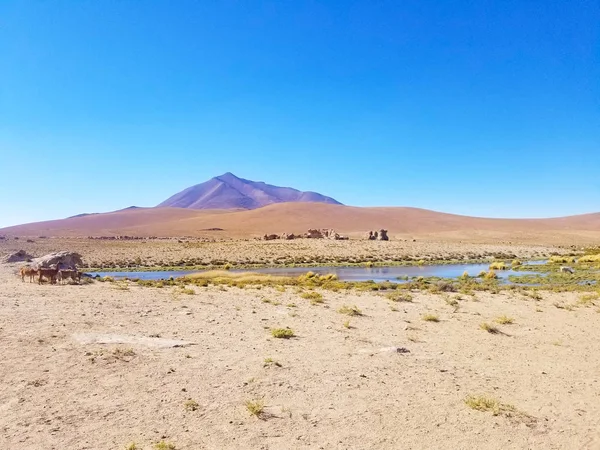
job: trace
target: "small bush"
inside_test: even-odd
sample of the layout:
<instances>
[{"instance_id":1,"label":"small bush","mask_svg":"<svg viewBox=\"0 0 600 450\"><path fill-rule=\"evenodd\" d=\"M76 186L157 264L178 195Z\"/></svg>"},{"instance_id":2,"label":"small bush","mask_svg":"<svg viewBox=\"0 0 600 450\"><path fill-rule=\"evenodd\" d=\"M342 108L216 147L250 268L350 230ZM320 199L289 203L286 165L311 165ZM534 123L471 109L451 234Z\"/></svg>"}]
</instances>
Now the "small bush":
<instances>
[{"instance_id":1,"label":"small bush","mask_svg":"<svg viewBox=\"0 0 600 450\"><path fill-rule=\"evenodd\" d=\"M516 259L512 261L511 264L512 267L518 267L522 265L522 262L519 260Z\"/></svg>"},{"instance_id":2,"label":"small bush","mask_svg":"<svg viewBox=\"0 0 600 450\"><path fill-rule=\"evenodd\" d=\"M311 300L311 302L318 302L318 303L322 302L323 298L322 294L321 294L317 292L312 291L310 292L306 292L301 294L301 298L309 300Z\"/></svg>"},{"instance_id":3,"label":"small bush","mask_svg":"<svg viewBox=\"0 0 600 450\"><path fill-rule=\"evenodd\" d=\"M471 408L475 410L486 412L491 411L493 415L498 415L500 412L500 405L499 401L494 398L490 397L482 396L474 396L470 395L465 399L465 403Z\"/></svg>"},{"instance_id":4,"label":"small bush","mask_svg":"<svg viewBox=\"0 0 600 450\"><path fill-rule=\"evenodd\" d=\"M199 404L195 401L192 399L188 399L184 404L184 408L188 411L195 411L199 408Z\"/></svg>"},{"instance_id":5,"label":"small bush","mask_svg":"<svg viewBox=\"0 0 600 450\"><path fill-rule=\"evenodd\" d=\"M255 401L247 400L245 403L246 408L251 415L260 418L264 413L264 407L265 409L264 401L261 399L257 400L253 400Z\"/></svg>"},{"instance_id":6,"label":"small bush","mask_svg":"<svg viewBox=\"0 0 600 450\"><path fill-rule=\"evenodd\" d=\"M513 324L514 322L514 318L506 316L507 315L502 315L495 319L495 322L499 324Z\"/></svg>"},{"instance_id":7,"label":"small bush","mask_svg":"<svg viewBox=\"0 0 600 450\"><path fill-rule=\"evenodd\" d=\"M395 291L397 292L389 293L385 296L390 300L394 302L412 302L413 298L411 294L406 292L401 292Z\"/></svg>"},{"instance_id":8,"label":"small bush","mask_svg":"<svg viewBox=\"0 0 600 450\"><path fill-rule=\"evenodd\" d=\"M283 339L288 339L294 337L295 335L292 329L288 328L277 328L271 330L271 333L273 337Z\"/></svg>"},{"instance_id":9,"label":"small bush","mask_svg":"<svg viewBox=\"0 0 600 450\"><path fill-rule=\"evenodd\" d=\"M556 255L550 257L549 262L555 264L563 264L574 263L576 262L576 258L572 256L556 256Z\"/></svg>"},{"instance_id":10,"label":"small bush","mask_svg":"<svg viewBox=\"0 0 600 450\"><path fill-rule=\"evenodd\" d=\"M422 320L430 322L438 322L440 321L438 316L433 314L425 314L422 316Z\"/></svg>"},{"instance_id":11,"label":"small bush","mask_svg":"<svg viewBox=\"0 0 600 450\"><path fill-rule=\"evenodd\" d=\"M487 331L488 333L495 334L499 333L499 329L493 325L485 322L480 324L480 328L483 330Z\"/></svg>"},{"instance_id":12,"label":"small bush","mask_svg":"<svg viewBox=\"0 0 600 450\"><path fill-rule=\"evenodd\" d=\"M489 270L491 271L486 272L484 276L485 279L497 279L498 277L494 270Z\"/></svg>"},{"instance_id":13,"label":"small bush","mask_svg":"<svg viewBox=\"0 0 600 450\"><path fill-rule=\"evenodd\" d=\"M504 270L509 269L503 261L497 261L492 263L491 263L489 267L490 270Z\"/></svg>"},{"instance_id":14,"label":"small bush","mask_svg":"<svg viewBox=\"0 0 600 450\"><path fill-rule=\"evenodd\" d=\"M362 311L356 306L348 306L344 305L337 311L341 314L345 314L351 316L360 316L362 315Z\"/></svg>"},{"instance_id":15,"label":"small bush","mask_svg":"<svg viewBox=\"0 0 600 450\"><path fill-rule=\"evenodd\" d=\"M350 329L351 328L350 321L349 319L344 322L343 321L343 326L348 329Z\"/></svg>"},{"instance_id":16,"label":"small bush","mask_svg":"<svg viewBox=\"0 0 600 450\"><path fill-rule=\"evenodd\" d=\"M278 367L282 367L282 365L278 362L276 361L272 358L265 358L263 365L265 367L274 366Z\"/></svg>"},{"instance_id":17,"label":"small bush","mask_svg":"<svg viewBox=\"0 0 600 450\"><path fill-rule=\"evenodd\" d=\"M165 442L166 441L160 441L160 442L154 445L155 450L176 450L176 446L174 444Z\"/></svg>"}]
</instances>

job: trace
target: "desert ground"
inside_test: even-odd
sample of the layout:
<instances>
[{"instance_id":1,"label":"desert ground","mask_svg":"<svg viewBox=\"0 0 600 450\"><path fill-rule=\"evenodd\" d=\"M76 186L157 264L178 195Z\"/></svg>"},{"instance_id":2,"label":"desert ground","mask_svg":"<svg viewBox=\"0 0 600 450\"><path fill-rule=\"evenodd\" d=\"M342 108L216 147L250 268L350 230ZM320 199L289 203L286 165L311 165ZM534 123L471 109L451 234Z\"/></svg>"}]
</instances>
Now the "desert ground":
<instances>
[{"instance_id":1,"label":"desert ground","mask_svg":"<svg viewBox=\"0 0 600 450\"><path fill-rule=\"evenodd\" d=\"M600 354L596 351L600 322L597 294L541 292L539 299L516 292L457 294L411 293L412 301L393 302L382 293L313 291L323 296L322 303L307 300L301 288L199 286L150 288L124 282L61 286L23 282L16 274L20 264L0 265L0 379L0 447L14 449L145 449L164 448L187 449L413 449L432 448L531 449L600 448L600 392L599 388ZM273 338L272 329L289 327L295 336L289 339ZM161 347L161 338L187 342L181 347ZM39 255L61 241L43 240L45 247L32 248ZM115 343L103 344L93 342L99 335ZM135 243L140 248L154 245Z\"/></svg>"}]
</instances>

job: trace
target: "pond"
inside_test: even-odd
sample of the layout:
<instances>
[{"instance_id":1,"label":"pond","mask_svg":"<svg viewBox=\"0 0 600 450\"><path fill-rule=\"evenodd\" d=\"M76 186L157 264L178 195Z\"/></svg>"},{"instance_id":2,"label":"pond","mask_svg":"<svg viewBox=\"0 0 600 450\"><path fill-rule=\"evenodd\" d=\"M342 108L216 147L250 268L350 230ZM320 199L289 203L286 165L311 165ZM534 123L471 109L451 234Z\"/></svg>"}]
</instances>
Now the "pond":
<instances>
[{"instance_id":1,"label":"pond","mask_svg":"<svg viewBox=\"0 0 600 450\"><path fill-rule=\"evenodd\" d=\"M320 275L335 274L340 281L367 281L371 280L378 282L388 281L402 283L406 279L420 276L425 277L456 278L466 272L471 276L477 276L480 272L489 270L489 263L474 264L431 265L415 266L360 267L335 267L323 266L319 267L263 268L243 270L234 270L230 272L250 272L284 276L297 277L310 271ZM118 279L127 277L131 279L154 280L182 277L200 271L167 271L145 272L96 272L91 275L108 276ZM495 272L501 280L507 280L509 276L524 273L512 270L500 270ZM528 270L527 274L537 274ZM535 261L527 264L539 263Z\"/></svg>"}]
</instances>

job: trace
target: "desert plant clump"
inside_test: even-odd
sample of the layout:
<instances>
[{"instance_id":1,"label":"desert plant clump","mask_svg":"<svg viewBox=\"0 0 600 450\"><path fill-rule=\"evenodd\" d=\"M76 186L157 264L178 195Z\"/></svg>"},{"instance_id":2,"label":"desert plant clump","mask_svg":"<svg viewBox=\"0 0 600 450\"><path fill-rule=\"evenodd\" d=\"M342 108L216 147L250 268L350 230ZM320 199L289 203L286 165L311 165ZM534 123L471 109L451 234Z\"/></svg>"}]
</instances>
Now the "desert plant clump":
<instances>
[{"instance_id":1,"label":"desert plant clump","mask_svg":"<svg viewBox=\"0 0 600 450\"><path fill-rule=\"evenodd\" d=\"M272 358L265 358L264 361L263 366L265 367L274 366L278 367L282 367L281 363L280 363L276 361Z\"/></svg>"},{"instance_id":2,"label":"desert plant clump","mask_svg":"<svg viewBox=\"0 0 600 450\"><path fill-rule=\"evenodd\" d=\"M600 296L597 292L592 294L584 294L579 298L578 303L579 304L583 306L595 306L594 302L600 300Z\"/></svg>"},{"instance_id":3,"label":"desert plant clump","mask_svg":"<svg viewBox=\"0 0 600 450\"><path fill-rule=\"evenodd\" d=\"M495 271L493 270L489 270L491 271L486 272L483 278L486 279L490 280L493 279L497 279L498 277Z\"/></svg>"},{"instance_id":4,"label":"desert plant clump","mask_svg":"<svg viewBox=\"0 0 600 450\"><path fill-rule=\"evenodd\" d=\"M352 306L348 306L344 305L337 311L341 314L345 314L351 316L362 316L362 312L356 305Z\"/></svg>"},{"instance_id":5,"label":"desert plant clump","mask_svg":"<svg viewBox=\"0 0 600 450\"><path fill-rule=\"evenodd\" d=\"M494 261L496 262L492 262L489 267L490 270L504 270L509 269L503 261Z\"/></svg>"},{"instance_id":6,"label":"desert plant clump","mask_svg":"<svg viewBox=\"0 0 600 450\"><path fill-rule=\"evenodd\" d=\"M271 335L276 338L283 339L288 339L294 337L295 335L293 330L289 328L274 328L276 329L271 329Z\"/></svg>"},{"instance_id":7,"label":"desert plant clump","mask_svg":"<svg viewBox=\"0 0 600 450\"><path fill-rule=\"evenodd\" d=\"M522 262L520 260L516 259L511 262L511 265L514 269L514 267L518 267L522 265Z\"/></svg>"},{"instance_id":8,"label":"desert plant clump","mask_svg":"<svg viewBox=\"0 0 600 450\"><path fill-rule=\"evenodd\" d=\"M465 400L466 405L475 410L485 412L491 412L495 416L500 414L503 405L495 398L481 395L477 396L473 395L469 395Z\"/></svg>"},{"instance_id":9,"label":"desert plant clump","mask_svg":"<svg viewBox=\"0 0 600 450\"><path fill-rule=\"evenodd\" d=\"M497 317L495 320L496 323L501 324L513 324L514 322L514 318L506 316L507 315L504 315Z\"/></svg>"},{"instance_id":10,"label":"desert plant clump","mask_svg":"<svg viewBox=\"0 0 600 450\"><path fill-rule=\"evenodd\" d=\"M188 295L195 295L196 292L193 289L189 288L182 287L179 291L181 294Z\"/></svg>"},{"instance_id":11,"label":"desert plant clump","mask_svg":"<svg viewBox=\"0 0 600 450\"><path fill-rule=\"evenodd\" d=\"M489 332L487 333L495 334L499 333L499 329L493 325L485 322L484 322L480 324L480 328L483 330Z\"/></svg>"},{"instance_id":12,"label":"desert plant clump","mask_svg":"<svg viewBox=\"0 0 600 450\"><path fill-rule=\"evenodd\" d=\"M317 292L311 291L310 292L306 292L301 294L301 298L309 300L314 303L322 303L323 301L323 295Z\"/></svg>"},{"instance_id":13,"label":"desert plant clump","mask_svg":"<svg viewBox=\"0 0 600 450\"><path fill-rule=\"evenodd\" d=\"M141 448L137 446L138 445L134 442L131 443L127 445L126 444L125 450L141 450Z\"/></svg>"},{"instance_id":14,"label":"desert plant clump","mask_svg":"<svg viewBox=\"0 0 600 450\"><path fill-rule=\"evenodd\" d=\"M407 292L401 292L395 291L397 292L388 293L386 296L388 299L394 302L412 302L413 298L411 294Z\"/></svg>"},{"instance_id":15,"label":"desert plant clump","mask_svg":"<svg viewBox=\"0 0 600 450\"><path fill-rule=\"evenodd\" d=\"M163 440L155 444L154 447L155 450L176 450L176 446L175 445L171 443L167 443L167 442Z\"/></svg>"},{"instance_id":16,"label":"desert plant clump","mask_svg":"<svg viewBox=\"0 0 600 450\"><path fill-rule=\"evenodd\" d=\"M430 322L439 322L440 320L438 316L433 314L427 313L422 316L422 320Z\"/></svg>"},{"instance_id":17,"label":"desert plant clump","mask_svg":"<svg viewBox=\"0 0 600 450\"><path fill-rule=\"evenodd\" d=\"M253 416L260 418L264 413L265 405L264 406L264 402L261 398L257 400L249 400L245 401L245 406L248 412Z\"/></svg>"},{"instance_id":18,"label":"desert plant clump","mask_svg":"<svg viewBox=\"0 0 600 450\"><path fill-rule=\"evenodd\" d=\"M194 400L192 399L188 399L184 404L184 408L188 411L195 411L199 408L199 404Z\"/></svg>"},{"instance_id":19,"label":"desert plant clump","mask_svg":"<svg viewBox=\"0 0 600 450\"><path fill-rule=\"evenodd\" d=\"M350 329L351 328L350 321L349 319L343 322L343 326L348 329Z\"/></svg>"}]
</instances>

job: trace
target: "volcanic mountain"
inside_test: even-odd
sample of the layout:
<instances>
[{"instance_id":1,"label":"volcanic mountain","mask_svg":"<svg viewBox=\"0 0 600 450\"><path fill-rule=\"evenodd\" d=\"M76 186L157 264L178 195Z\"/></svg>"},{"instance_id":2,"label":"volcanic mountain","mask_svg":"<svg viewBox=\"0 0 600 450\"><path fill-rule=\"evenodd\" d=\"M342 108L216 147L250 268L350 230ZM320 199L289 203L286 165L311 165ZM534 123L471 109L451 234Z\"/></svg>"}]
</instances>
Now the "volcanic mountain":
<instances>
[{"instance_id":1,"label":"volcanic mountain","mask_svg":"<svg viewBox=\"0 0 600 450\"><path fill-rule=\"evenodd\" d=\"M211 179L205 182L188 188L174 195L161 203L156 207L172 207L194 209L254 209L276 203L293 202L323 203L341 205L341 203L332 198L313 192L304 192L288 187L281 187L239 178L231 173L225 174Z\"/></svg>"}]
</instances>

